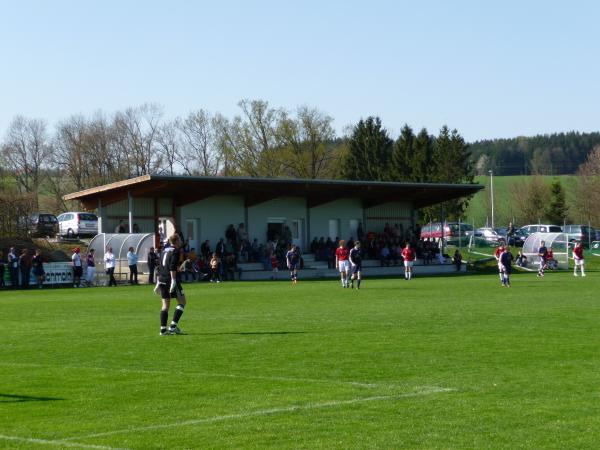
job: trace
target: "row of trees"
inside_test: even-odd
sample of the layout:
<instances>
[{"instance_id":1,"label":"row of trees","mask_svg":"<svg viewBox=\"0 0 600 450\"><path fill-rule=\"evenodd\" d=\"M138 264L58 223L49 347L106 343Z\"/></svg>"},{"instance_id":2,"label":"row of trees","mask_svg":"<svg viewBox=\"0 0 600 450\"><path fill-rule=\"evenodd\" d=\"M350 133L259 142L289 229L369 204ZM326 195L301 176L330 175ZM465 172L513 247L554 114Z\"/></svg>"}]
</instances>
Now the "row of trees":
<instances>
[{"instance_id":1,"label":"row of trees","mask_svg":"<svg viewBox=\"0 0 600 450\"><path fill-rule=\"evenodd\" d=\"M548 175L575 174L594 148L600 144L600 132L587 133L569 132L508 139L482 140L471 144L471 150L474 160L477 174L484 175L491 168L496 175Z\"/></svg>"},{"instance_id":2,"label":"row of trees","mask_svg":"<svg viewBox=\"0 0 600 450\"><path fill-rule=\"evenodd\" d=\"M280 109L272 109L264 101L243 101L239 103L242 113L231 120L219 114L212 114L204 110L193 111L186 117L164 121L161 106L150 104L118 112L109 117L100 113L93 117L73 116L59 123L52 135L44 121L17 116L11 123L2 144L2 161L5 168L15 179L20 191L33 193L39 189L44 173L52 172L64 174L74 189L79 190L121 179L153 173L200 175L244 175L256 177L293 177L314 178L334 176L331 162L338 156L340 145L336 145L332 118L315 109L301 106L292 114Z\"/></svg>"},{"instance_id":3,"label":"row of trees","mask_svg":"<svg viewBox=\"0 0 600 450\"><path fill-rule=\"evenodd\" d=\"M400 136L394 142L383 127L379 118L370 117L365 120L361 120L354 128L348 140L348 149L342 161L341 177L346 179L363 180L397 181L452 183L473 183L473 173L469 148L457 130L451 130L444 125L437 136L432 135L424 128L417 134L407 124L402 128ZM443 205L445 217L453 221L462 216L469 200L464 198L447 202ZM441 217L439 208L423 210L425 220Z\"/></svg>"},{"instance_id":4,"label":"row of trees","mask_svg":"<svg viewBox=\"0 0 600 450\"><path fill-rule=\"evenodd\" d=\"M432 136L424 128L416 135L407 124L395 142L383 127L379 118L369 117L353 127L350 136L338 138L333 127L333 119L317 109L303 106L292 112L273 107L261 100L244 100L239 103L240 113L232 119L200 109L172 120L166 120L159 105L148 104L107 115L99 113L91 117L77 115L61 121L52 132L43 120L17 117L12 121L1 144L0 165L14 181L17 192L36 195L44 184L43 191L54 199L51 209L60 210L66 207L62 202L62 194L145 174L178 174L214 176L284 177L314 179L319 178L339 178L357 180L455 182L472 182L467 145L457 132L444 127L438 136Z\"/></svg>"}]
</instances>

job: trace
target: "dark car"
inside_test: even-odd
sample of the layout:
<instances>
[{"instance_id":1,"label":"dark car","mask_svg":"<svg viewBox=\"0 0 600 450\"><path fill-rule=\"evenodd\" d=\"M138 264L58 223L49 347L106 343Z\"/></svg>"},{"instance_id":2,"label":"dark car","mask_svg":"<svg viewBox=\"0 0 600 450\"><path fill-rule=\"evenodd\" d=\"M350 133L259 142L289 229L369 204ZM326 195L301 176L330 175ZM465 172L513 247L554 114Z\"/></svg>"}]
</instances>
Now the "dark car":
<instances>
[{"instance_id":1,"label":"dark car","mask_svg":"<svg viewBox=\"0 0 600 450\"><path fill-rule=\"evenodd\" d=\"M571 242L580 241L584 246L588 246L590 242L595 240L596 236L596 231L594 228L587 225L564 225L564 232L567 236L568 241Z\"/></svg>"},{"instance_id":2,"label":"dark car","mask_svg":"<svg viewBox=\"0 0 600 450\"><path fill-rule=\"evenodd\" d=\"M26 220L26 224L25 224L28 235L35 237L55 237L58 231L58 221L55 215L47 213L33 213Z\"/></svg>"},{"instance_id":3,"label":"dark car","mask_svg":"<svg viewBox=\"0 0 600 450\"><path fill-rule=\"evenodd\" d=\"M525 231L521 229L516 229L513 235L508 237L508 245L511 246L517 247L521 247L525 244L524 243L528 236L526 232Z\"/></svg>"}]
</instances>

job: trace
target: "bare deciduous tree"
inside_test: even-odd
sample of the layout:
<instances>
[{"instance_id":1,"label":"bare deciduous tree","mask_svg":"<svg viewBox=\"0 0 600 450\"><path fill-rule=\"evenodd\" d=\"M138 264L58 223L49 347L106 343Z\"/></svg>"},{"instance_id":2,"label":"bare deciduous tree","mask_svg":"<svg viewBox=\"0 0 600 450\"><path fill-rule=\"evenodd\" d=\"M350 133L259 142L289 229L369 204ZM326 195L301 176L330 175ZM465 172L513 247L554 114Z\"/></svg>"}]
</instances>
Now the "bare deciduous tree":
<instances>
[{"instance_id":1,"label":"bare deciduous tree","mask_svg":"<svg viewBox=\"0 0 600 450\"><path fill-rule=\"evenodd\" d=\"M116 113L113 121L116 149L127 162L130 176L138 176L152 173L158 170L160 166L160 154L156 149L160 123L162 116L162 108L155 104L145 104L136 108L128 108L123 112Z\"/></svg>"},{"instance_id":2,"label":"bare deciduous tree","mask_svg":"<svg viewBox=\"0 0 600 450\"><path fill-rule=\"evenodd\" d=\"M185 118L178 121L178 129L182 132L183 140L182 157L180 161L186 173L192 175L216 176L219 173L221 161L221 154L219 151L218 140L216 132L220 123L215 121L208 112L202 109L191 113Z\"/></svg>"},{"instance_id":3,"label":"bare deciduous tree","mask_svg":"<svg viewBox=\"0 0 600 450\"><path fill-rule=\"evenodd\" d=\"M224 120L217 120L217 129L219 133L217 139L222 147L228 165L226 168L228 173L236 173L253 177L276 177L282 175L282 166L277 153L278 143L276 130L282 111L270 108L267 102L259 100L243 100L239 104L243 114L234 118L232 121Z\"/></svg>"},{"instance_id":4,"label":"bare deciduous tree","mask_svg":"<svg viewBox=\"0 0 600 450\"><path fill-rule=\"evenodd\" d=\"M2 148L2 154L6 167L17 183L21 192L37 192L43 177L43 169L49 165L53 150L47 131L45 121L37 119L28 119L22 116L16 116L9 126Z\"/></svg>"},{"instance_id":5,"label":"bare deciduous tree","mask_svg":"<svg viewBox=\"0 0 600 450\"><path fill-rule=\"evenodd\" d=\"M335 132L332 126L333 119L314 108L304 106L297 109L296 117L291 117L283 112L278 125L277 136L283 151L280 160L292 177L316 179L332 175L330 164L335 158L335 148L332 144L335 136Z\"/></svg>"},{"instance_id":6,"label":"bare deciduous tree","mask_svg":"<svg viewBox=\"0 0 600 450\"><path fill-rule=\"evenodd\" d=\"M577 194L574 200L577 211L577 213L571 211L571 215L578 221L600 223L600 208L597 206L600 205L600 146L596 146L588 156L585 162L578 168L578 182L576 190Z\"/></svg>"}]
</instances>

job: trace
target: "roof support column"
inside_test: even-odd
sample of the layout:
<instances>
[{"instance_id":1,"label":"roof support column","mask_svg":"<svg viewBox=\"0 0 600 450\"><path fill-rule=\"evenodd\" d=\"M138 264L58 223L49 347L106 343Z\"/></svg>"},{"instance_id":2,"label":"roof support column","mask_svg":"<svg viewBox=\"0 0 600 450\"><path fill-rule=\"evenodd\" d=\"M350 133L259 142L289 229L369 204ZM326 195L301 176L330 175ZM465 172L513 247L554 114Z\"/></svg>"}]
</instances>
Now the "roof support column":
<instances>
[{"instance_id":1,"label":"roof support column","mask_svg":"<svg viewBox=\"0 0 600 450\"><path fill-rule=\"evenodd\" d=\"M128 217L129 233L132 234L133 232L133 199L131 195L131 193L128 189L127 193L128 199Z\"/></svg>"},{"instance_id":2,"label":"roof support column","mask_svg":"<svg viewBox=\"0 0 600 450\"><path fill-rule=\"evenodd\" d=\"M101 198L99 196L98 201L98 234L104 233L103 232L103 211Z\"/></svg>"}]
</instances>

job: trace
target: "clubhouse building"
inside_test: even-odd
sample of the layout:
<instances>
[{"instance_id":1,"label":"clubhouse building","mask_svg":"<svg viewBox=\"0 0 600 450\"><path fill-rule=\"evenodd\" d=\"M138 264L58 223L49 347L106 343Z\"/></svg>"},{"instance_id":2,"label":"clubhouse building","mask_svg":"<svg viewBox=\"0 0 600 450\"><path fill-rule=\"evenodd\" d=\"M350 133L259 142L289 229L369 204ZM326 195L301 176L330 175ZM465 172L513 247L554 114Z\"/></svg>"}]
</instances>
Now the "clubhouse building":
<instances>
[{"instance_id":1,"label":"clubhouse building","mask_svg":"<svg viewBox=\"0 0 600 450\"><path fill-rule=\"evenodd\" d=\"M236 227L243 223L251 241L256 238L261 243L265 243L268 235L281 234L286 226L290 229L293 241L305 251L314 237L355 238L360 223L365 233L382 231L386 223L397 224L406 230L418 222L416 212L418 208L439 204L448 200L472 195L484 187L476 184L448 184L292 179L266 179L262 178L145 175L65 195L64 200L78 200L86 210L96 210L99 218L99 233L113 233L121 222L129 233L154 233L158 241L160 230L167 236L179 228L190 243L190 247L198 247L207 238L213 244L225 236L225 230L231 223Z\"/></svg>"}]
</instances>

